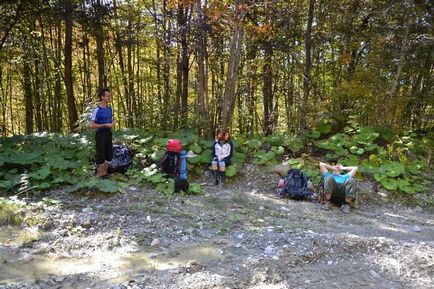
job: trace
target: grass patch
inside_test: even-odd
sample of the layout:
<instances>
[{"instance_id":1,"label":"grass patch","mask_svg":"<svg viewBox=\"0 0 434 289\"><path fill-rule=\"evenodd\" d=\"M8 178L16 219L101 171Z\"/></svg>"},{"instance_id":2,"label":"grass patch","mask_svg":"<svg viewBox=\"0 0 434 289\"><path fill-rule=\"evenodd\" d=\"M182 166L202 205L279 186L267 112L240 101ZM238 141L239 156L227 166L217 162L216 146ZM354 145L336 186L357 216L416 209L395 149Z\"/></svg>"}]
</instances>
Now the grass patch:
<instances>
[{"instance_id":1,"label":"grass patch","mask_svg":"<svg viewBox=\"0 0 434 289\"><path fill-rule=\"evenodd\" d=\"M217 209L224 209L226 206L224 200L220 199L222 198L212 196L208 198L208 204L209 204L213 207Z\"/></svg>"},{"instance_id":2,"label":"grass patch","mask_svg":"<svg viewBox=\"0 0 434 289\"><path fill-rule=\"evenodd\" d=\"M0 226L7 225L20 225L23 219L19 212L20 210L20 206L10 201L6 200L1 200L0 198Z\"/></svg>"}]
</instances>

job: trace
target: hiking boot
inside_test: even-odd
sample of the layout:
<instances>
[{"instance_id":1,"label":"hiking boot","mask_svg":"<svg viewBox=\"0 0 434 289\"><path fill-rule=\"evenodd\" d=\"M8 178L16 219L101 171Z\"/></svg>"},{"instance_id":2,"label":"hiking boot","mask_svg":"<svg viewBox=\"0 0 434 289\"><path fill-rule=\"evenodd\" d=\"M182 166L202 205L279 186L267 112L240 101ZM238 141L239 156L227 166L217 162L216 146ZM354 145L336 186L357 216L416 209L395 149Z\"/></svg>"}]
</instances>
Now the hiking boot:
<instances>
[{"instance_id":1,"label":"hiking boot","mask_svg":"<svg viewBox=\"0 0 434 289\"><path fill-rule=\"evenodd\" d=\"M348 204L342 204L341 209L343 213L350 213L350 205Z\"/></svg>"},{"instance_id":2,"label":"hiking boot","mask_svg":"<svg viewBox=\"0 0 434 289\"><path fill-rule=\"evenodd\" d=\"M219 171L220 183L222 188L223 187L224 189L225 185L225 172L223 171Z\"/></svg>"},{"instance_id":3,"label":"hiking boot","mask_svg":"<svg viewBox=\"0 0 434 289\"><path fill-rule=\"evenodd\" d=\"M96 170L97 168L97 176L99 177L103 177L105 175L104 170L104 166L102 163L101 165L97 165Z\"/></svg>"},{"instance_id":4,"label":"hiking boot","mask_svg":"<svg viewBox=\"0 0 434 289\"><path fill-rule=\"evenodd\" d=\"M331 209L331 205L330 201L325 201L324 204L321 205L321 209L325 210L329 210Z\"/></svg>"},{"instance_id":5,"label":"hiking boot","mask_svg":"<svg viewBox=\"0 0 434 289\"><path fill-rule=\"evenodd\" d=\"M217 170L213 170L212 173L212 174L214 178L214 185L217 186L219 185L219 175Z\"/></svg>"}]
</instances>

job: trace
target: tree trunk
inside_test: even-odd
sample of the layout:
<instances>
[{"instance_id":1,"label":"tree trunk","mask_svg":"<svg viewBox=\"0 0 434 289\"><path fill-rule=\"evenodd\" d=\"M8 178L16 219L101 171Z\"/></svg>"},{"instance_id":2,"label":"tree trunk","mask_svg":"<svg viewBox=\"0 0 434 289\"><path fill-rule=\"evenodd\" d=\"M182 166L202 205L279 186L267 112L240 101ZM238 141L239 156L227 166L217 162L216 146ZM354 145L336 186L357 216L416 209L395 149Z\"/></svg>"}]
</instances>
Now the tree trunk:
<instances>
[{"instance_id":1,"label":"tree trunk","mask_svg":"<svg viewBox=\"0 0 434 289\"><path fill-rule=\"evenodd\" d=\"M306 34L306 40L305 48L306 60L304 76L303 85L303 99L301 108L300 121L300 130L303 132L307 130L307 126L306 122L308 106L309 90L310 78L310 74L312 63L311 57L312 35L312 25L313 21L314 13L315 0L310 0L309 9L308 20Z\"/></svg>"},{"instance_id":2,"label":"tree trunk","mask_svg":"<svg viewBox=\"0 0 434 289\"><path fill-rule=\"evenodd\" d=\"M248 72L247 73L247 97L246 102L248 114L246 117L247 122L246 123L246 134L251 137L254 133L254 127L255 119L254 117L256 100L255 98L255 94L257 83L257 65L255 61L257 54L257 46L250 42L246 57L248 62L247 67Z\"/></svg>"},{"instance_id":3,"label":"tree trunk","mask_svg":"<svg viewBox=\"0 0 434 289\"><path fill-rule=\"evenodd\" d=\"M235 2L235 25L231 40L230 55L226 77L224 97L223 96L222 116L222 120L221 124L222 128L227 128L231 125L234 105L235 101L235 90L238 74L239 59L242 47L242 42L244 31L241 22L243 19L246 12L247 11L243 11L239 5L239 1L237 0Z\"/></svg>"},{"instance_id":4,"label":"tree trunk","mask_svg":"<svg viewBox=\"0 0 434 289\"><path fill-rule=\"evenodd\" d=\"M188 25L187 21L188 17L188 9L182 5L178 4L181 15L179 19L180 21L179 25L181 36L181 45L182 49L181 54L182 83L181 108L181 128L187 128L188 104L188 92L189 70L189 48L187 39Z\"/></svg>"},{"instance_id":5,"label":"tree trunk","mask_svg":"<svg viewBox=\"0 0 434 289\"><path fill-rule=\"evenodd\" d=\"M394 115L390 115L391 113L390 111L392 106L391 103L393 101L397 91L402 69L404 63L404 59L406 54L407 46L407 41L409 32L410 22L410 18L409 16L406 20L404 34L401 43L401 47L399 55L399 59L397 68L392 84L390 91L387 94L384 105L385 105L385 114L388 120L389 125L393 120L394 122Z\"/></svg>"},{"instance_id":6,"label":"tree trunk","mask_svg":"<svg viewBox=\"0 0 434 289\"><path fill-rule=\"evenodd\" d=\"M128 36L127 47L127 59L128 81L128 91L129 93L127 99L127 113L128 127L134 127L134 120L135 122L134 115L133 111L134 109L133 105L134 103L133 98L135 97L134 88L134 76L133 67L132 60L133 62L132 55L132 22L131 15L129 15L128 21L127 32Z\"/></svg>"},{"instance_id":7,"label":"tree trunk","mask_svg":"<svg viewBox=\"0 0 434 289\"><path fill-rule=\"evenodd\" d=\"M270 42L265 44L262 77L263 84L262 88L263 94L263 115L262 128L264 135L271 135L273 131L273 90L272 92L273 76L272 66L273 50Z\"/></svg>"},{"instance_id":8,"label":"tree trunk","mask_svg":"<svg viewBox=\"0 0 434 289\"><path fill-rule=\"evenodd\" d=\"M67 100L68 108L69 124L69 128L70 132L74 131L78 117L74 99L73 88L72 65L72 43L73 21L72 17L73 11L73 7L72 0L65 0L65 42L64 57L65 59L64 78L66 89Z\"/></svg>"},{"instance_id":9,"label":"tree trunk","mask_svg":"<svg viewBox=\"0 0 434 289\"><path fill-rule=\"evenodd\" d=\"M181 58L181 51L179 43L178 42L177 53L177 59L176 64L177 62L176 83L176 90L175 101L173 110L174 116L174 129L177 130L179 129L179 118L180 120L179 112L180 102L182 91L182 64L180 60Z\"/></svg>"},{"instance_id":10,"label":"tree trunk","mask_svg":"<svg viewBox=\"0 0 434 289\"><path fill-rule=\"evenodd\" d=\"M115 35L115 46L118 57L119 65L121 72L122 83L124 92L124 96L127 100L127 107L129 107L129 98L128 81L127 76L125 71L125 67L122 48L123 45L119 30L117 29L116 28ZM114 13L115 19L118 19L117 12L117 4L116 0L113 1L114 9ZM130 127L130 123L127 116L127 120L125 124L128 127ZM128 114L127 113L124 109L124 115Z\"/></svg>"},{"instance_id":11,"label":"tree trunk","mask_svg":"<svg viewBox=\"0 0 434 289\"><path fill-rule=\"evenodd\" d=\"M201 0L197 0L197 13L198 17L197 40L197 51L198 73L198 94L199 110L201 118L200 124L201 122L203 124L204 136L212 138L214 133L213 132L212 127L209 116L209 110L208 87L208 73L206 63L206 52L207 42L205 28L206 23L205 22L203 8L201 2ZM206 7L206 0L204 3L204 7Z\"/></svg>"},{"instance_id":12,"label":"tree trunk","mask_svg":"<svg viewBox=\"0 0 434 289\"><path fill-rule=\"evenodd\" d=\"M160 33L158 27L159 27L159 23L158 19L154 16L155 24L155 32L156 38L155 36L156 44L156 49L157 61L156 65L157 73L157 99L159 103L160 107L160 111L162 115L163 112L162 110L163 108L163 102L161 88L161 64L160 45L160 41L159 37ZM156 7L155 0L152 0L153 10L156 15Z\"/></svg>"},{"instance_id":13,"label":"tree trunk","mask_svg":"<svg viewBox=\"0 0 434 289\"><path fill-rule=\"evenodd\" d=\"M41 89L40 68L40 52L38 48L36 43L34 43L33 46L34 47L33 54L33 60L35 68L34 88L35 100L36 127L38 132L44 131L43 130L43 125L41 113L42 109L41 102ZM35 21L33 29L37 32L37 26Z\"/></svg>"},{"instance_id":14,"label":"tree trunk","mask_svg":"<svg viewBox=\"0 0 434 289\"><path fill-rule=\"evenodd\" d=\"M23 59L23 87L25 103L25 111L26 115L25 122L25 131L27 135L33 133L33 103L32 86L30 77L31 73L30 69L31 69L29 62L30 62L30 58L29 53L30 55L29 46L30 48L28 37L24 35L25 41L24 39L23 52L24 52Z\"/></svg>"},{"instance_id":15,"label":"tree trunk","mask_svg":"<svg viewBox=\"0 0 434 289\"><path fill-rule=\"evenodd\" d=\"M96 5L96 16L95 27L96 31L95 32L96 48L98 68L98 86L100 89L106 87L105 67L104 58L105 60L104 41L104 34L102 26L102 7L101 0L97 0Z\"/></svg>"},{"instance_id":16,"label":"tree trunk","mask_svg":"<svg viewBox=\"0 0 434 289\"><path fill-rule=\"evenodd\" d=\"M170 66L170 55L169 48L171 39L170 28L168 24L167 7L167 0L163 0L163 26L164 36L163 59L163 116L161 122L161 127L163 131L166 131L168 128L169 112L170 104L169 86Z\"/></svg>"}]
</instances>

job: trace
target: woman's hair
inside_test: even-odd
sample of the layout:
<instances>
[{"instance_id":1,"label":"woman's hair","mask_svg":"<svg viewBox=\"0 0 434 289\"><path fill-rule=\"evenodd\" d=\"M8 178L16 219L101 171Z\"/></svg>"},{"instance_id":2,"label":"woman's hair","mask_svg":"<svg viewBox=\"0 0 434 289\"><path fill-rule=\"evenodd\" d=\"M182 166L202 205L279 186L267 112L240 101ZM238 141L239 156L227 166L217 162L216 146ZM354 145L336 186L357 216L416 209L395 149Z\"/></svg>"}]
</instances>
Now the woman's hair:
<instances>
[{"instance_id":1,"label":"woman's hair","mask_svg":"<svg viewBox=\"0 0 434 289\"><path fill-rule=\"evenodd\" d=\"M102 97L104 96L106 92L110 92L110 90L106 88L101 88L103 89L99 89L97 93L98 98L101 102Z\"/></svg>"},{"instance_id":2,"label":"woman's hair","mask_svg":"<svg viewBox=\"0 0 434 289\"><path fill-rule=\"evenodd\" d=\"M229 137L228 136L228 140L230 139L230 135L229 130L225 129L220 129L217 137L219 141L220 140L225 140L224 138L227 133Z\"/></svg>"}]
</instances>

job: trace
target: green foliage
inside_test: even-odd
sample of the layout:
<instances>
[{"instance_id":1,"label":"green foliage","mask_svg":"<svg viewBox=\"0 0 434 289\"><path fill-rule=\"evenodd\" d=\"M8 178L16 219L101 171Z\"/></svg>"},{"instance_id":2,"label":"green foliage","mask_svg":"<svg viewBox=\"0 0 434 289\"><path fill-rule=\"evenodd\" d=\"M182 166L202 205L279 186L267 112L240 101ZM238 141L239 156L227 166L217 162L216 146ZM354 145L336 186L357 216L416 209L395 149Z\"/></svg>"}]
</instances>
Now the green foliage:
<instances>
[{"instance_id":1,"label":"green foliage","mask_svg":"<svg viewBox=\"0 0 434 289\"><path fill-rule=\"evenodd\" d=\"M247 147L247 148L255 150L259 149L260 145L261 147L262 142L260 140L256 139L250 139L252 140L248 140L245 144Z\"/></svg>"},{"instance_id":2,"label":"green foliage","mask_svg":"<svg viewBox=\"0 0 434 289\"><path fill-rule=\"evenodd\" d=\"M202 194L203 192L202 188L201 188L200 184L195 183L191 183L189 187L189 193L199 195L197 194Z\"/></svg>"},{"instance_id":3,"label":"green foliage","mask_svg":"<svg viewBox=\"0 0 434 289\"><path fill-rule=\"evenodd\" d=\"M322 119L316 124L315 129L315 130L321 134L325 134L330 133L332 127L330 121L326 119Z\"/></svg>"},{"instance_id":4,"label":"green foliage","mask_svg":"<svg viewBox=\"0 0 434 289\"><path fill-rule=\"evenodd\" d=\"M11 193L15 191L33 193L71 184L78 189L92 187L93 181L88 179L89 173L91 172L90 165L94 150L92 142L88 140L87 134L82 135L76 134L65 136L54 134L42 133L25 136L17 136L6 139L1 143L0 162L0 187L7 193ZM101 182L101 190L111 192L115 190L104 182Z\"/></svg>"},{"instance_id":5,"label":"green foliage","mask_svg":"<svg viewBox=\"0 0 434 289\"><path fill-rule=\"evenodd\" d=\"M231 177L235 176L237 172L237 168L236 165L231 165L233 166L230 166L226 169L225 174L227 177Z\"/></svg>"},{"instance_id":6,"label":"green foliage","mask_svg":"<svg viewBox=\"0 0 434 289\"><path fill-rule=\"evenodd\" d=\"M255 155L255 157L253 161L256 164L269 164L274 163L276 162L275 158L276 154L275 152L271 150L269 151L259 150Z\"/></svg>"},{"instance_id":7,"label":"green foliage","mask_svg":"<svg viewBox=\"0 0 434 289\"><path fill-rule=\"evenodd\" d=\"M19 212L22 206L23 205L14 200L7 199L3 198L0 197L0 226L9 225L19 225L22 221L22 217Z\"/></svg>"},{"instance_id":8,"label":"green foliage","mask_svg":"<svg viewBox=\"0 0 434 289\"><path fill-rule=\"evenodd\" d=\"M385 145L381 142L380 133L372 128L357 127L348 129L346 133L339 133L318 141L319 132L327 132L328 123L318 124L317 131L307 133L301 138L284 135L276 135L259 138L247 139L241 136L233 141L235 148L232 160L232 165L228 167L225 173L227 177L235 177L241 171L247 160L259 165L270 165L275 164L289 154L296 154L304 149L304 142L311 144L330 160L340 162L344 165L357 165L363 174L373 176L384 188L406 194L413 194L427 189L423 174L430 170L430 159L432 155L433 141L429 138L419 138L411 133L400 137L392 136L393 141ZM111 193L124 189L125 183L96 178L92 161L94 153L93 135L89 134L63 136L54 134L43 133L29 136L17 136L5 139L0 145L0 189L4 192L35 193L65 186L69 192L87 190ZM125 142L136 152L133 166L127 173L127 177L139 183L147 183L155 186L156 190L164 194L174 194L174 180L160 173L157 169L157 164L164 153L168 138L180 138L183 142L183 146L197 155L188 159L187 164L189 179L202 174L211 161L211 146L213 141L199 138L192 130L186 130L170 135L151 135L139 130L125 130L116 132L114 142ZM304 170L314 182L319 182L319 171L316 166L306 162L304 157L288 159L292 167ZM194 183L186 193L197 194L202 192L200 185Z\"/></svg>"}]
</instances>

